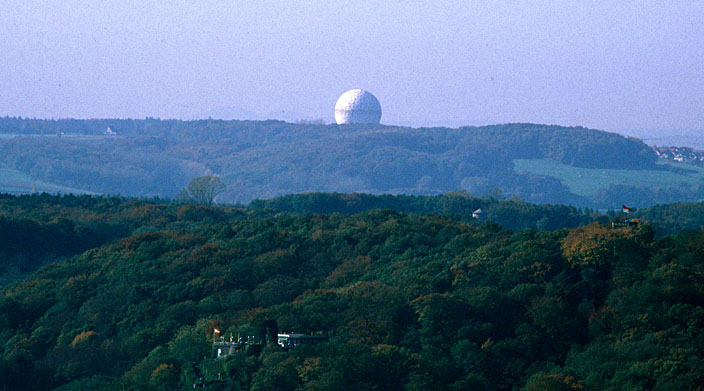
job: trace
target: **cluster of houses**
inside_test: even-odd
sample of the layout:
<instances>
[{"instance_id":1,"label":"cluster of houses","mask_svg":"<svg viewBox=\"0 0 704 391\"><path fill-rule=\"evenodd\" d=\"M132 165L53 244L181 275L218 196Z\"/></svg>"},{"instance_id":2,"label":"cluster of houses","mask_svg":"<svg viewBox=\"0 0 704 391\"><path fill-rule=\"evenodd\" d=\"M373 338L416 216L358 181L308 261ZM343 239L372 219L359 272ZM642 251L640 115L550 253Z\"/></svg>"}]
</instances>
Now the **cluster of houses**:
<instances>
[{"instance_id":1,"label":"cluster of houses","mask_svg":"<svg viewBox=\"0 0 704 391\"><path fill-rule=\"evenodd\" d=\"M243 352L248 346L262 346L266 344L256 340L254 336L247 336L244 340L239 337L234 341L231 335L229 342L223 336L213 342L213 357L221 357ZM313 335L298 333L278 333L276 342L281 348L288 349L301 345L313 345L328 341L328 336L318 335ZM267 337L267 342L270 342Z\"/></svg>"},{"instance_id":2,"label":"cluster of houses","mask_svg":"<svg viewBox=\"0 0 704 391\"><path fill-rule=\"evenodd\" d=\"M266 331L271 333L241 337L230 334L229 340L222 336L220 330L215 327L212 348L212 356L203 360L200 364L193 362L192 367L197 378L192 385L194 389L202 388L221 387L225 384L223 377L225 372L222 361L218 359L236 354L261 350L266 346L276 344L283 350L288 350L300 345L314 345L328 341L328 337L323 335L313 335L298 333L278 333L270 328L276 324L265 322L260 326L260 331Z\"/></svg>"},{"instance_id":3,"label":"cluster of houses","mask_svg":"<svg viewBox=\"0 0 704 391\"><path fill-rule=\"evenodd\" d=\"M689 163L699 165L704 165L704 151L694 149L687 147L652 147L659 159L678 162Z\"/></svg>"}]
</instances>

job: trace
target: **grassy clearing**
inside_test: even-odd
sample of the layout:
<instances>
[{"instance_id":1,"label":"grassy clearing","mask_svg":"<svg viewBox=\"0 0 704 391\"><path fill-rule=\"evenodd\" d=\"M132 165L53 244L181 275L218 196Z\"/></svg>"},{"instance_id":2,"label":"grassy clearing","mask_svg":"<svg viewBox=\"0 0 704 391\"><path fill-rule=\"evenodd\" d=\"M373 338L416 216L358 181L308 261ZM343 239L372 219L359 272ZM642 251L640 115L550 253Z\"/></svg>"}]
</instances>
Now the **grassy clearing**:
<instances>
[{"instance_id":1,"label":"grassy clearing","mask_svg":"<svg viewBox=\"0 0 704 391\"><path fill-rule=\"evenodd\" d=\"M24 194L36 192L59 193L90 194L95 194L85 190L57 185L36 180L27 175L15 170L4 167L0 167L0 192L5 193L20 194Z\"/></svg>"},{"instance_id":2,"label":"grassy clearing","mask_svg":"<svg viewBox=\"0 0 704 391\"><path fill-rule=\"evenodd\" d=\"M575 167L563 164L550 159L514 159L513 163L515 172L524 172L553 177L561 181L572 193L586 197L594 197L600 189L616 184L655 188L676 186L683 182L689 185L697 184L704 180L704 169L687 164L678 164L662 163L663 166L669 165L678 168L680 172L674 172L666 170L631 170L609 169L592 169Z\"/></svg>"}]
</instances>

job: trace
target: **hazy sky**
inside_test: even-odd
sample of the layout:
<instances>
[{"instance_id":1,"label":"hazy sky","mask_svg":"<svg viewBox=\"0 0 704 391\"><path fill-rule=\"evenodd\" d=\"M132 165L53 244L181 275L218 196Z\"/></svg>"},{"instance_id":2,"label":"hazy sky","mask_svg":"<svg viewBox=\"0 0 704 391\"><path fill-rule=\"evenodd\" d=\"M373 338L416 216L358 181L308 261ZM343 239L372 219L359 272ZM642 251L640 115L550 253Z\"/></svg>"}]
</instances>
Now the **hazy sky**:
<instances>
[{"instance_id":1,"label":"hazy sky","mask_svg":"<svg viewBox=\"0 0 704 391\"><path fill-rule=\"evenodd\" d=\"M382 124L445 125L527 122L576 125L609 130L636 129L704 129L704 2L678 1L457 1L216 1L56 1L2 0L0 7L0 116L79 117L187 118L221 108L241 109L262 114L284 111L332 121L335 101L342 92L352 88L365 88L378 96L383 108Z\"/></svg>"}]
</instances>

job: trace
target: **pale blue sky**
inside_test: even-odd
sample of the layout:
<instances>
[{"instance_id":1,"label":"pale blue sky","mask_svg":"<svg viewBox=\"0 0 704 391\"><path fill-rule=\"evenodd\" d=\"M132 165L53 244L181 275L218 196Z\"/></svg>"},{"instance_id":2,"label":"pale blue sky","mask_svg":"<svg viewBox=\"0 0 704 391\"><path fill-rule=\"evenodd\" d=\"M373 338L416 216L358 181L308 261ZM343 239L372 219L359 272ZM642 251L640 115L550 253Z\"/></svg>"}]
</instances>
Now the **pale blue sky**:
<instances>
[{"instance_id":1,"label":"pale blue sky","mask_svg":"<svg viewBox=\"0 0 704 391\"><path fill-rule=\"evenodd\" d=\"M207 1L49 1L3 0L0 6L0 115L50 117L136 117L187 118L221 108L241 109L262 114L284 111L332 121L335 100L346 89L364 88L378 96L383 108L382 124L447 125L528 122L586 126L605 130L648 129L663 131L704 128L704 2L684 1L635 2L573 1L445 1Z\"/></svg>"}]
</instances>

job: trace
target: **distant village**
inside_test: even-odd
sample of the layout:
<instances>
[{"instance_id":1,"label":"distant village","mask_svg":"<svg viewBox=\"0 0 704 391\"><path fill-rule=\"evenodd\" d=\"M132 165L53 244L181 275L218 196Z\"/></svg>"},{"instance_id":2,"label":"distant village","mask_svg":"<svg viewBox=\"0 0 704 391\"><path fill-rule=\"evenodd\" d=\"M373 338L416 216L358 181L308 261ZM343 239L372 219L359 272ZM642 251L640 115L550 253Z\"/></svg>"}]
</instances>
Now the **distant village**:
<instances>
[{"instance_id":1,"label":"distant village","mask_svg":"<svg viewBox=\"0 0 704 391\"><path fill-rule=\"evenodd\" d=\"M653 148L659 159L664 160L677 162L688 163L700 166L704 166L704 151L694 149L687 147L664 147L654 146Z\"/></svg>"}]
</instances>

